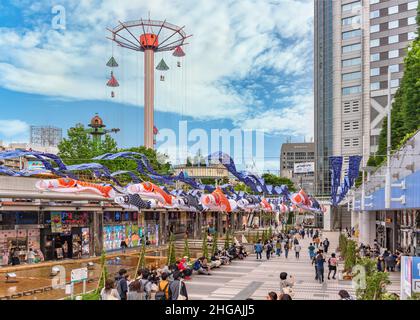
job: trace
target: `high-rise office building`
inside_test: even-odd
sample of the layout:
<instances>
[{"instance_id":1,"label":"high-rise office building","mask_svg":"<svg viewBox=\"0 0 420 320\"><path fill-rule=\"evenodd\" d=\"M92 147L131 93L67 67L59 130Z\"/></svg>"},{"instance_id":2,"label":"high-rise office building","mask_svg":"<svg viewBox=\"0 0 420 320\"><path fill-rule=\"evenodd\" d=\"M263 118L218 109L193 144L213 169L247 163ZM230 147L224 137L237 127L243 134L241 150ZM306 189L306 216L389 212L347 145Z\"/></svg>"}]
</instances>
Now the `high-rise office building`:
<instances>
[{"instance_id":1,"label":"high-rise office building","mask_svg":"<svg viewBox=\"0 0 420 320\"><path fill-rule=\"evenodd\" d=\"M280 163L280 176L288 178L292 180L296 186L302 187L307 193L312 194L314 193L314 143L283 143L281 148Z\"/></svg>"},{"instance_id":2,"label":"high-rise office building","mask_svg":"<svg viewBox=\"0 0 420 320\"><path fill-rule=\"evenodd\" d=\"M314 47L315 139L316 172L315 181L317 195L327 195L330 191L330 183L328 157L332 155L340 155L344 156L343 167L343 176L346 172L350 155L363 155L363 164L365 164L371 154L377 151L379 134L386 114L388 81L387 82L388 69L391 73L391 95L395 94L403 74L403 59L409 43L415 37L416 25L415 17L418 0L315 0Z\"/></svg>"}]
</instances>

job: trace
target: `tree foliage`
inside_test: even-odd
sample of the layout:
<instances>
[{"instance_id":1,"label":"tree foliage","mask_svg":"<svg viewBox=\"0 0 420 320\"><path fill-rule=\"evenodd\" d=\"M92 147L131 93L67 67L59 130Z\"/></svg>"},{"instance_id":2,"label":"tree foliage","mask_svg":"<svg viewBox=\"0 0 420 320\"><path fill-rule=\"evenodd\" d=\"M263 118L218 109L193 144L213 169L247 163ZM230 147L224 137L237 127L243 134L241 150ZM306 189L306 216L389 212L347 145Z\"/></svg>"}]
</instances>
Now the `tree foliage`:
<instances>
[{"instance_id":1,"label":"tree foliage","mask_svg":"<svg viewBox=\"0 0 420 320\"><path fill-rule=\"evenodd\" d=\"M395 95L391 111L391 145L393 150L397 149L404 137L413 132L417 131L420 127L420 39L419 32L420 27L417 29L417 36L411 44L407 51L407 54L404 60L404 74L400 82L400 86ZM371 157L370 165L378 166L384 161L386 153L387 137L387 120L385 117L379 137L379 142L378 151L375 157ZM420 6L417 7L417 23L419 27L420 21Z\"/></svg>"},{"instance_id":2,"label":"tree foliage","mask_svg":"<svg viewBox=\"0 0 420 320\"><path fill-rule=\"evenodd\" d=\"M212 249L211 253L214 254L217 252L218 248L218 233L215 233L213 237L213 240Z\"/></svg>"},{"instance_id":3,"label":"tree foliage","mask_svg":"<svg viewBox=\"0 0 420 320\"><path fill-rule=\"evenodd\" d=\"M267 185L271 185L276 186L286 185L290 191L295 191L296 189L294 183L289 179L284 177L280 177L274 174L268 173L264 173L262 176L262 177Z\"/></svg>"},{"instance_id":4,"label":"tree foliage","mask_svg":"<svg viewBox=\"0 0 420 320\"><path fill-rule=\"evenodd\" d=\"M102 164L109 168L111 172L122 170L137 172L137 163L133 160L121 158L115 160L95 161L91 158L107 153L124 152L136 152L145 155L154 170L161 174L167 175L171 173L171 166L166 155L159 153L152 149L147 148L143 146L127 148L117 148L117 143L109 134L105 134L103 139L95 141L89 134L88 130L80 123L68 130L67 134L67 138L62 139L58 146L59 152L58 154L67 165L95 162ZM143 180L150 180L148 177L140 175ZM128 175L125 180L129 181ZM123 176L120 180L124 181Z\"/></svg>"},{"instance_id":5,"label":"tree foliage","mask_svg":"<svg viewBox=\"0 0 420 320\"><path fill-rule=\"evenodd\" d=\"M110 152L117 152L117 144L113 138L110 135L106 134L104 138L97 143L92 139L83 124L79 123L67 130L67 138L62 139L58 146L59 152L58 154L66 164L78 164L90 162L93 157Z\"/></svg>"},{"instance_id":6,"label":"tree foliage","mask_svg":"<svg viewBox=\"0 0 420 320\"><path fill-rule=\"evenodd\" d=\"M208 259L209 258L208 255L208 248L207 239L207 235L204 231L203 233L203 237L202 248L202 256Z\"/></svg>"},{"instance_id":7,"label":"tree foliage","mask_svg":"<svg viewBox=\"0 0 420 320\"><path fill-rule=\"evenodd\" d=\"M190 253L188 238L189 237L185 237L184 242L184 247L183 256L186 257L184 256L188 257L188 263L189 261L191 256Z\"/></svg>"},{"instance_id":8,"label":"tree foliage","mask_svg":"<svg viewBox=\"0 0 420 320\"><path fill-rule=\"evenodd\" d=\"M168 250L167 265L171 265L175 263L176 263L176 252L175 241L175 237L173 233L171 233L168 246Z\"/></svg>"}]
</instances>

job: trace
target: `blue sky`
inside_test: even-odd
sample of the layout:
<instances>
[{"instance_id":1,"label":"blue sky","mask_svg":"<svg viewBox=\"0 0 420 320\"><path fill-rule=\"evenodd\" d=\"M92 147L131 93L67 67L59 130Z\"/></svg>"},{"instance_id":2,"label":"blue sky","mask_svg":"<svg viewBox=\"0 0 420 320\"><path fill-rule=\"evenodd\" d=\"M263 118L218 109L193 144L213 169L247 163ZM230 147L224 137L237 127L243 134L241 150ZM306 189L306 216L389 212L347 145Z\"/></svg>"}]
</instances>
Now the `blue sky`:
<instances>
[{"instance_id":1,"label":"blue sky","mask_svg":"<svg viewBox=\"0 0 420 320\"><path fill-rule=\"evenodd\" d=\"M11 142L28 140L28 125L55 125L67 129L78 122L87 123L96 112L100 114L109 128L118 127L122 130L115 136L120 146L142 145L143 122L142 89L143 74L142 57L133 52L114 47L107 38L106 28L115 26L118 22L146 17L150 10L152 19L166 19L174 24L186 26L185 30L193 35L185 49L187 55L182 61L182 68L176 68L176 59L169 53L156 55L156 64L163 57L170 68L163 83L156 80L155 123L159 129L167 128L177 131L179 120L188 120L188 129L201 128L208 132L212 129L230 129L265 130L264 158L254 156L258 167L274 172L279 169L279 154L281 143L288 137L295 141L309 140L313 135L312 56L312 39L313 5L311 0L249 1L177 1L161 0L151 1L60 1L65 14L65 29L53 29L52 24L56 15L53 10L56 1L40 1L13 0L0 3L0 140ZM116 97L111 100L109 88L105 86L110 70L105 65L112 52L121 66L114 71L121 86L115 90Z\"/></svg>"}]
</instances>

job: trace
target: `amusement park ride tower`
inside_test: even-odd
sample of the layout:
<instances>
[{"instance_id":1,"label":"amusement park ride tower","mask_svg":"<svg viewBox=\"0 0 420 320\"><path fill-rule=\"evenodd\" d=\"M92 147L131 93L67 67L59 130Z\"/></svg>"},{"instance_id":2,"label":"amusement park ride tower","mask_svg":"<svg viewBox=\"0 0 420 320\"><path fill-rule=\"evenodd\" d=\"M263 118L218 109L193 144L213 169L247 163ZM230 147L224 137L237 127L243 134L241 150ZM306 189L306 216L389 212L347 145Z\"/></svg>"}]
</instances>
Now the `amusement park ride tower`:
<instances>
[{"instance_id":1,"label":"amusement park ride tower","mask_svg":"<svg viewBox=\"0 0 420 320\"><path fill-rule=\"evenodd\" d=\"M88 126L92 129L88 129L87 131L92 137L93 141L97 144L101 141L101 137L106 134L109 133L116 133L120 131L120 129L118 128L113 128L108 130L103 128L107 127L106 126L103 121L101 117L96 113L96 114L91 120L90 124Z\"/></svg>"},{"instance_id":2,"label":"amusement park ride tower","mask_svg":"<svg viewBox=\"0 0 420 320\"><path fill-rule=\"evenodd\" d=\"M181 48L185 44L185 40L191 36L186 34L183 30L185 26L181 27L171 24L165 21L151 20L149 19L145 20L142 19L133 21L121 22L113 29L108 29L111 33L111 37L108 38L124 48L144 53L144 146L148 148L154 148L154 56L155 52L174 51L174 56L180 56L185 55Z\"/></svg>"}]
</instances>

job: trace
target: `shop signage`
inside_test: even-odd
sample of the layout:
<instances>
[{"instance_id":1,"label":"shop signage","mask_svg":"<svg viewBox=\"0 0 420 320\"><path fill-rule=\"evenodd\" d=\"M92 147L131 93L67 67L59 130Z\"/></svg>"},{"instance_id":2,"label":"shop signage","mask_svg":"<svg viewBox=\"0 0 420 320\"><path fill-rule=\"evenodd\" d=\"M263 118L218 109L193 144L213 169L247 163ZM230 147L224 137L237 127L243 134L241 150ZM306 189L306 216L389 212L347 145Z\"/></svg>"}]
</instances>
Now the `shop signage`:
<instances>
[{"instance_id":1,"label":"shop signage","mask_svg":"<svg viewBox=\"0 0 420 320\"><path fill-rule=\"evenodd\" d=\"M73 269L71 272L71 283L84 281L88 279L88 269L86 268L80 268L78 269Z\"/></svg>"},{"instance_id":2,"label":"shop signage","mask_svg":"<svg viewBox=\"0 0 420 320\"><path fill-rule=\"evenodd\" d=\"M41 161L28 161L27 166L27 170L30 171L40 170L45 169L45 167Z\"/></svg>"},{"instance_id":3,"label":"shop signage","mask_svg":"<svg viewBox=\"0 0 420 320\"><path fill-rule=\"evenodd\" d=\"M294 166L294 172L295 174L306 173L313 173L314 171L314 162L305 162L303 163L295 163Z\"/></svg>"},{"instance_id":4,"label":"shop signage","mask_svg":"<svg viewBox=\"0 0 420 320\"><path fill-rule=\"evenodd\" d=\"M63 224L74 225L78 225L83 226L88 225L88 217L87 213L79 213L67 212L63 212L62 215L62 222Z\"/></svg>"},{"instance_id":5,"label":"shop signage","mask_svg":"<svg viewBox=\"0 0 420 320\"><path fill-rule=\"evenodd\" d=\"M51 232L54 233L62 233L63 231L62 225L61 212L51 212Z\"/></svg>"},{"instance_id":6,"label":"shop signage","mask_svg":"<svg viewBox=\"0 0 420 320\"><path fill-rule=\"evenodd\" d=\"M418 293L420 292L420 257L412 257L412 281L413 279L412 287L412 291Z\"/></svg>"},{"instance_id":7,"label":"shop signage","mask_svg":"<svg viewBox=\"0 0 420 320\"><path fill-rule=\"evenodd\" d=\"M401 289L400 293L401 295L401 299L404 300L408 297L410 297L412 293L412 257L410 256L402 256L401 267Z\"/></svg>"}]
</instances>

